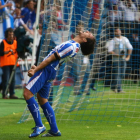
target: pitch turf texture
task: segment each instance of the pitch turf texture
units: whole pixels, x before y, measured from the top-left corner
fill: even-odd
[[[59,102],[55,111],[59,114],[56,115],[58,126],[61,131],[62,135],[61,137],[53,138],[55,137],[47,138],[43,138],[39,136],[33,139],[38,139],[39,140],[46,139],[50,139],[73,140],[140,140],[140,118],[139,120],[140,114],[140,89],[138,85],[134,85],[123,87],[126,92],[125,94],[118,94],[114,93],[107,88],[100,87],[98,84],[97,92],[91,92],[91,96],[86,96],[82,99],[82,96],[76,96],[78,97],[73,96],[72,87],[67,87],[63,89],[63,97],[60,104]],[[28,136],[31,132],[31,128],[34,127],[34,123],[32,120],[21,123],[17,123],[20,119],[26,106],[25,102],[22,98],[22,89],[16,89],[16,94],[22,99],[14,100],[8,100],[0,99],[0,140],[25,140],[29,139]],[[43,122],[48,130],[49,129],[49,125],[43,117]],[[58,90],[58,86],[54,86],[54,95],[56,90]],[[79,103],[79,99],[83,100],[83,104],[77,105]],[[58,108],[63,106],[67,111]],[[74,108],[71,108],[72,104]],[[76,121],[70,121],[74,119]],[[63,110],[63,115],[61,114]],[[73,101],[75,104],[73,105]],[[69,94],[66,93],[69,92]],[[69,119],[69,121],[66,120]]]

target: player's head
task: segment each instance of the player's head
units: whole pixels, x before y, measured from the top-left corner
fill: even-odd
[[[84,32],[85,31],[80,31],[79,36],[81,38],[82,42],[80,43],[81,49],[83,55],[88,55],[93,53],[94,52],[94,48],[96,41],[95,36],[94,38],[93,34],[88,31]]]

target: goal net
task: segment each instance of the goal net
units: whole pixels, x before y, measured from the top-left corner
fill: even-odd
[[[140,123],[140,112],[139,110],[140,106],[139,67],[140,57],[139,59],[140,49],[139,45],[140,38],[139,34],[140,10],[139,2],[137,1],[133,2],[121,1],[115,3],[115,1],[103,0],[44,0],[43,30],[41,43],[41,47],[38,65],[48,53],[57,45],[63,42],[74,38],[80,30],[88,30],[92,32],[96,39],[95,53],[88,56],[83,56],[81,52],[79,51],[76,57],[61,66],[58,71],[56,78],[53,82],[52,88],[51,88],[49,101],[53,108],[54,109],[57,121],[67,121],[94,122],[92,123],[99,122],[134,123]],[[115,26],[122,30],[122,36],[126,36],[133,47],[133,50],[130,60],[126,62],[126,68],[124,65],[118,66],[114,69],[113,63],[114,63],[112,56],[109,52],[110,43],[115,35]],[[32,118],[27,108],[26,108],[19,122],[22,122]],[[115,80],[117,81],[114,89],[112,85]],[[124,52],[127,58],[128,52],[129,51]],[[113,70],[117,69],[117,73]]]

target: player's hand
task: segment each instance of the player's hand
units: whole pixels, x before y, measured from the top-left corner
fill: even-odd
[[[35,69],[36,67],[34,64],[31,68],[31,69]]]
[[[31,77],[35,74],[35,69],[30,69],[28,72],[28,76]]]

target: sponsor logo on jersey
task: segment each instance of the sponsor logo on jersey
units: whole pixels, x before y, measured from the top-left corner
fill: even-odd
[[[64,53],[64,55],[71,51],[73,49],[70,49]]]

